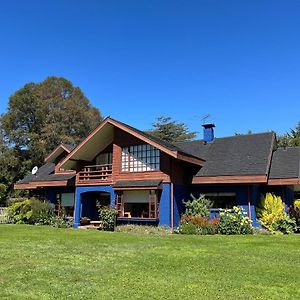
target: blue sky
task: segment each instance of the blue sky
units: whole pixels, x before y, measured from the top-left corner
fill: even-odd
[[[0,2],[0,113],[6,112],[9,95],[29,81],[38,82],[49,76],[63,76],[81,88],[93,105],[99,108],[104,116],[108,115],[142,129],[148,129],[157,116],[166,115],[188,124],[191,130],[202,132],[201,117],[207,113],[212,116],[207,120],[216,123],[216,136],[226,136],[251,130],[257,132],[272,130],[281,133],[295,127],[300,117],[300,1],[257,0],[245,1],[184,0],[180,1],[172,0],[68,1],[64,0],[32,1],[10,1]]]

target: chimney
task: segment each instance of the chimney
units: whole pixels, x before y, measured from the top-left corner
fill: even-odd
[[[211,123],[210,124],[206,124],[202,125],[203,127],[203,138],[205,143],[208,143],[213,141],[214,139],[214,129],[215,125]]]

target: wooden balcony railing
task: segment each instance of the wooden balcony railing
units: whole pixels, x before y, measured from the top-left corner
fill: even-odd
[[[79,184],[86,184],[101,183],[105,183],[111,180],[112,172],[112,165],[110,164],[106,164],[104,165],[93,165],[85,166],[82,171],[79,171],[76,176],[76,183]]]

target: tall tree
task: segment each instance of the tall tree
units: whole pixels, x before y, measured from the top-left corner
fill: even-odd
[[[40,166],[43,162],[45,155],[55,148],[59,143],[77,144],[88,135],[88,133],[98,125],[102,118],[99,110],[92,106],[79,87],[75,87],[71,82],[63,78],[55,77],[48,77],[43,82],[26,84],[9,98],[8,111],[0,117],[0,184],[5,184],[5,189],[0,185],[0,202],[3,201],[3,192],[6,195],[12,191],[13,184],[35,165]]]
[[[157,118],[156,117],[156,122],[152,124],[152,129],[151,129],[146,132],[156,137],[168,142],[173,142],[188,141],[194,139],[196,135],[196,132],[190,132],[187,125],[184,123],[180,123],[174,120],[173,121],[171,117],[161,116]]]
[[[298,122],[298,124],[295,129],[291,129],[290,132],[287,132],[283,135],[278,138],[278,145],[282,147],[293,147],[300,146],[300,122]]]
[[[76,144],[84,138],[100,122],[102,118],[99,110],[92,106],[79,87],[74,87],[72,83],[64,78],[56,77],[49,77],[41,83],[29,83],[14,93],[9,99],[8,112],[1,116],[1,126],[4,132],[5,137],[13,148],[26,151],[31,161],[31,165],[40,165],[43,161],[44,156],[61,143]]]

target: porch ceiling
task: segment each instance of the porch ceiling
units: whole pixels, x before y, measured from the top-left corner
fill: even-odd
[[[79,160],[89,161],[93,160],[95,156],[113,142],[114,126],[106,122],[100,130],[96,131],[89,135],[87,139],[76,148],[75,147],[76,151],[71,152],[66,161],[65,159],[60,166],[60,169],[70,170],[76,168],[76,165]]]

